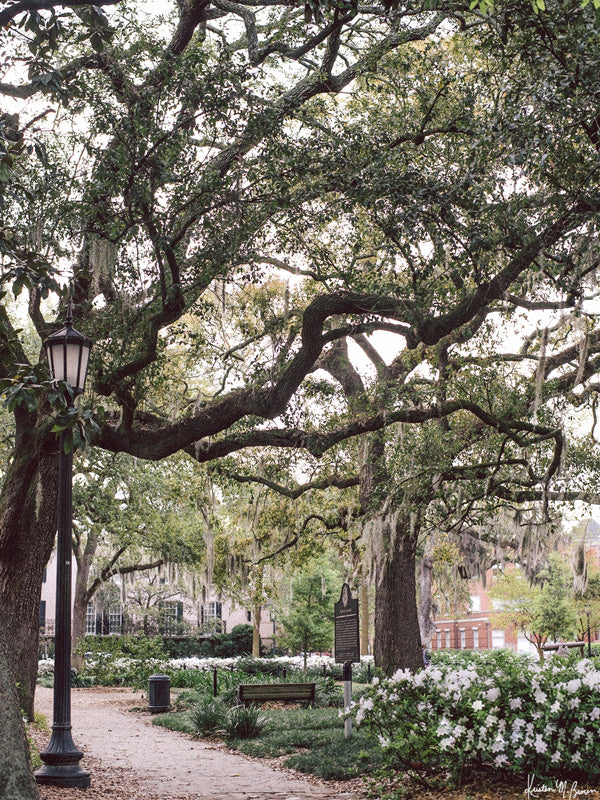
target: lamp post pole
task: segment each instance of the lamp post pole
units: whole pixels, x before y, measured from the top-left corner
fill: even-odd
[[[50,742],[40,755],[44,765],[35,772],[37,784],[79,788],[90,787],[90,773],[82,768],[79,763],[84,753],[75,746],[71,731],[71,576],[72,546],[72,450],[65,452],[65,432],[60,434],[59,455],[57,541],[57,569],[53,722]],[[67,390],[65,396],[68,410],[73,407],[73,396],[83,391],[91,342],[72,328],[70,307],[66,327],[52,336],[44,343],[47,349],[53,380],[68,382],[74,393]]]
[[[587,619],[587,628],[588,650],[588,657],[590,658],[592,657],[591,644],[590,618],[590,608],[587,606],[585,610]]]

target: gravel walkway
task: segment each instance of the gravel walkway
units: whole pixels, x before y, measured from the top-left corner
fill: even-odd
[[[224,745],[201,742],[184,735],[152,725],[152,715],[130,709],[142,706],[147,701],[143,695],[125,689],[91,690],[75,688],[72,692],[72,712],[73,740],[85,753],[81,765],[91,773],[91,787],[82,795],[80,790],[40,787],[42,800],[70,800],[74,798],[92,800],[109,797],[121,800],[240,800],[360,800],[361,794],[342,784],[329,784],[279,767],[275,764],[229,752]],[[35,708],[52,720],[52,690],[37,687]],[[50,736],[45,733],[38,741],[43,747]]]

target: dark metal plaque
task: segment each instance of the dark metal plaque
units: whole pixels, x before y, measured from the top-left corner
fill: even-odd
[[[351,591],[348,584],[344,583],[341,591],[340,600],[334,604],[335,642],[335,663],[354,662],[360,662],[359,621],[359,602],[357,598],[352,598]]]

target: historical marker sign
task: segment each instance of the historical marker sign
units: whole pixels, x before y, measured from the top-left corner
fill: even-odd
[[[360,662],[359,623],[359,600],[352,597],[349,585],[345,582],[341,591],[340,600],[334,604],[335,642],[335,663],[354,662]]]

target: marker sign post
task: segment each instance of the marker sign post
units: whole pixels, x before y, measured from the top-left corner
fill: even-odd
[[[353,662],[360,662],[359,623],[359,603],[357,598],[352,598],[350,586],[345,582],[341,591],[340,600],[334,604],[335,646],[335,662],[344,664],[343,676],[344,696],[344,707],[347,714],[350,710],[352,691],[352,671],[351,666]],[[347,716],[345,720],[345,738],[350,738],[352,730],[351,719]]]

